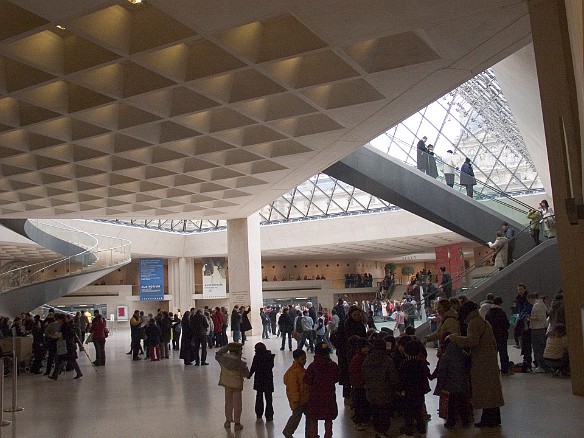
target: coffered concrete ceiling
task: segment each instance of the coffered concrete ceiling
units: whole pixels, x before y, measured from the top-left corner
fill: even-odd
[[[125,218],[228,219],[248,216],[290,189],[365,144],[369,140],[451,89],[529,43],[531,36],[525,0],[367,0],[307,0],[236,1],[152,0],[137,7],[124,0],[79,1],[75,0],[0,0],[0,216],[8,218]]]

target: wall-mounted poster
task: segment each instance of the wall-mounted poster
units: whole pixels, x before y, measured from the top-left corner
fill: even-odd
[[[140,260],[140,301],[160,301],[164,300],[164,260],[161,258],[144,258]]]
[[[117,306],[117,320],[120,321],[128,321],[129,316],[128,313],[128,306],[121,305],[123,306]]]
[[[226,298],[226,262],[225,258],[203,258],[203,298]]]

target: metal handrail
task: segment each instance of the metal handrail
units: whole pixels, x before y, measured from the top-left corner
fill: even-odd
[[[527,212],[533,208],[520,200],[511,196],[507,193],[480,180],[473,176],[476,182],[476,185],[483,187],[494,193],[494,195],[490,195],[485,193],[479,192],[475,192],[475,199],[479,201],[491,200],[519,212],[527,214]],[[428,157],[432,157],[436,162],[437,175],[436,179],[445,182],[444,171],[441,176],[438,168],[442,168],[445,166],[451,167],[450,164],[446,163],[441,157],[421,151],[422,154]],[[460,177],[461,171],[455,168],[453,172]],[[459,191],[462,186],[455,181],[455,186]],[[417,165],[402,161],[403,163],[413,167]],[[509,204],[502,201],[502,199],[509,201]]]
[[[450,283],[453,284],[461,280],[477,269],[485,266],[484,262],[492,258],[494,254],[490,253],[475,261],[475,263],[468,268],[462,273],[455,277],[453,277]],[[478,281],[469,287],[461,288],[457,295],[468,295],[470,292],[478,287],[494,275],[499,272],[499,269],[493,268],[493,270],[489,272]],[[508,241],[510,242],[517,242],[517,241],[530,233],[531,225],[530,224],[515,234],[513,238]]]
[[[111,267],[126,263],[131,259],[130,248],[131,242],[123,238],[106,236],[82,231],[56,221],[33,220],[29,221],[39,230],[51,236],[72,244],[81,248],[84,243],[88,248],[79,251],[72,255],[35,263],[9,270],[0,275],[0,293],[26,285],[38,283],[53,278],[70,276],[77,273],[90,271],[103,268],[103,261]],[[106,248],[100,249],[100,238],[111,239]],[[61,266],[61,272],[56,276],[48,276],[51,269],[57,272]],[[50,233],[46,230],[59,230],[59,233]],[[121,254],[119,258],[114,257],[114,254]],[[88,237],[83,243],[83,237]]]

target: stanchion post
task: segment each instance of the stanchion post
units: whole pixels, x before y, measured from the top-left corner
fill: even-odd
[[[19,407],[17,403],[17,389],[18,367],[18,358],[16,352],[16,328],[14,327],[12,328],[13,344],[13,372],[12,370],[13,375],[12,396],[12,404],[11,408],[4,409],[4,412],[17,412],[25,410],[23,407]]]
[[[4,358],[0,358],[0,426],[6,426],[11,424],[11,421],[5,420],[3,418],[3,412],[4,412],[3,408],[4,402],[3,404],[4,382],[4,375],[5,363]]]

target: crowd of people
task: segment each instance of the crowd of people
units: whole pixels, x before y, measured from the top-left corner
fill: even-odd
[[[11,324],[8,318],[2,318],[0,325],[0,332],[2,337],[17,336],[32,336],[32,356],[29,364],[29,371],[34,374],[43,374],[54,380],[58,380],[59,375],[66,371],[76,371],[74,379],[79,379],[83,376],[77,362],[78,356],[78,351],[85,351],[84,344],[93,344],[95,351],[95,360],[91,363],[95,366],[104,366],[106,362],[105,345],[109,332],[105,320],[97,309],[92,316],[86,313],[78,312],[74,315],[66,313],[56,313],[51,310],[43,320],[38,314],[33,317],[30,313],[24,313],[14,319]]]
[[[371,422],[378,438],[386,436],[393,417],[403,417],[403,437],[413,436],[414,432],[425,433],[427,417],[424,398],[429,391],[429,372],[423,343],[413,335],[412,330],[397,339],[383,331],[368,328],[367,318],[361,307],[353,305],[346,309],[344,300],[340,300],[330,312],[331,318],[328,325],[330,339],[325,338],[318,331],[325,324],[324,311],[316,311],[310,302],[298,309],[293,306],[284,307],[278,320],[283,350],[287,332],[301,330],[302,336],[293,352],[293,362],[283,378],[290,407],[291,414],[282,433],[285,438],[291,438],[305,415],[305,437],[318,437],[318,422],[324,420],[324,437],[333,437],[333,421],[338,414],[336,383],[342,385],[345,401],[353,410],[357,430],[365,430],[365,423]],[[215,353],[221,368],[219,384],[225,388],[225,427],[241,431],[242,394],[245,379],[255,376],[253,388],[256,392],[255,413],[258,419],[273,420],[274,411],[272,404],[274,388],[273,376],[274,356],[261,341],[255,345],[255,354],[250,369],[242,357],[241,343],[231,342]],[[307,357],[305,342],[315,359],[305,368]],[[329,357],[336,350],[337,362]],[[316,336],[316,343],[312,345],[312,331]],[[291,320],[294,312],[300,313]],[[314,325],[311,314],[316,316]]]
[[[345,288],[351,288],[372,287],[373,285],[373,277],[370,273],[358,274],[351,273],[349,274],[345,274],[345,280],[344,284]]]
[[[322,274],[317,274],[316,276],[314,275],[311,276],[305,275],[302,279],[300,275],[298,275],[295,277],[292,275],[286,275],[282,276],[281,281],[289,281],[316,280],[326,280],[326,277]],[[269,282],[268,278],[265,274],[262,278],[263,283],[264,282]],[[276,275],[274,275],[271,281],[278,281],[278,279]]]
[[[291,412],[282,435],[291,438],[305,416],[305,437],[318,437],[318,421],[324,421],[324,437],[332,437],[332,422],[338,414],[335,386],[341,385],[345,405],[351,409],[356,431],[362,431],[371,426],[378,438],[387,437],[392,422],[399,422],[403,438],[425,434],[429,416],[425,403],[431,380],[436,380],[434,394],[440,398],[440,413],[446,429],[455,429],[460,421],[461,427],[495,427],[501,424],[500,408],[504,403],[499,375],[508,376],[517,372],[552,373],[556,375],[570,375],[562,292],[558,293],[551,302],[545,297],[529,292],[524,284],[519,284],[510,319],[503,309],[503,300],[490,294],[480,304],[470,301],[465,296],[435,299],[430,308],[433,331],[421,340],[417,336],[411,315],[420,311],[413,295],[406,294],[402,301],[387,301],[385,309],[395,326],[376,329],[372,302],[350,304],[341,298],[331,310],[311,305],[267,306],[258,310],[263,327],[262,338],[281,337],[281,350],[293,350],[293,362],[283,378]],[[251,367],[242,356],[245,334],[251,327],[249,306],[234,306],[230,313],[225,307],[192,308],[184,313],[160,310],[154,315],[136,310],[130,320],[132,358],[139,361],[143,355],[152,361],[170,358],[170,349],[179,351],[185,365],[207,366],[207,349],[216,348],[215,358],[221,369],[219,384],[225,391],[225,428],[241,430],[242,394],[245,379],[253,379],[256,393],[255,412],[257,419],[270,422],[274,419],[273,394],[278,385],[274,385],[273,371],[275,354],[262,342],[255,343]],[[33,335],[33,353],[30,371],[57,380],[64,370],[75,371],[74,380],[83,377],[76,358],[86,343],[94,343],[96,367],[106,364],[105,344],[108,332],[104,318],[96,310],[93,315],[78,312],[74,315],[50,312],[45,319],[25,313],[12,321],[0,319],[0,334]],[[507,343],[512,323],[515,346],[521,349],[523,364],[513,364],[509,359]],[[429,342],[435,344],[438,360],[435,370],[430,370],[426,346]],[[418,280],[432,282],[432,272],[419,272]],[[474,423],[472,408],[482,410],[481,418]],[[306,368],[308,351],[315,359]],[[330,360],[334,351],[337,361]]]
[[[386,437],[393,421],[403,422],[401,437],[424,436],[429,415],[425,407],[425,396],[431,391],[429,381],[436,380],[435,394],[446,401],[440,414],[445,419],[444,428],[469,427],[474,421],[472,409],[482,409],[481,417],[474,424],[477,428],[496,427],[501,424],[500,407],[505,404],[499,375],[513,374],[507,352],[507,340],[510,324],[499,297],[488,296],[480,305],[463,297],[440,298],[437,302],[437,331],[419,340],[412,325],[397,333],[383,327],[379,332],[368,325],[368,317],[361,307],[353,304],[347,309],[343,299],[330,311],[331,318],[327,326],[324,312],[318,312],[308,303],[304,308],[286,307],[281,311],[278,320],[283,350],[286,344],[286,333],[301,333],[294,350],[292,365],[283,378],[292,413],[282,433],[286,437],[292,437],[302,418],[306,417],[305,436],[316,437],[318,433],[318,421],[324,421],[324,437],[332,437],[332,422],[338,414],[335,385],[341,385],[345,404],[351,408],[356,430],[361,431],[372,426],[377,438]],[[540,299],[536,298],[530,311],[515,303],[515,310],[523,313],[531,325],[528,332],[521,330],[522,346],[531,339],[536,364],[555,373],[566,373],[568,363],[565,327],[562,322],[561,298],[557,297],[547,317],[538,310]],[[242,391],[244,378],[255,373],[256,414],[259,420],[264,414],[267,422],[273,420],[272,393],[274,389],[272,372],[274,356],[262,342],[257,344],[251,370],[224,364],[224,356],[233,355],[241,360],[241,344],[230,343],[215,355],[222,366],[221,375],[237,368],[240,373],[237,391]],[[235,423],[235,430],[241,429],[241,407],[226,388],[226,429]],[[438,342],[438,362],[434,370],[429,369],[426,346],[427,342]],[[548,338],[539,354],[537,326],[533,324],[544,319]],[[318,336],[318,330],[323,324],[329,328],[329,337]],[[314,354],[314,361],[305,369],[307,349]],[[329,358],[335,350],[337,357],[336,363]],[[400,302],[394,309],[394,314],[401,312]],[[290,317],[296,311],[293,324]],[[309,315],[315,312],[316,320]]]

